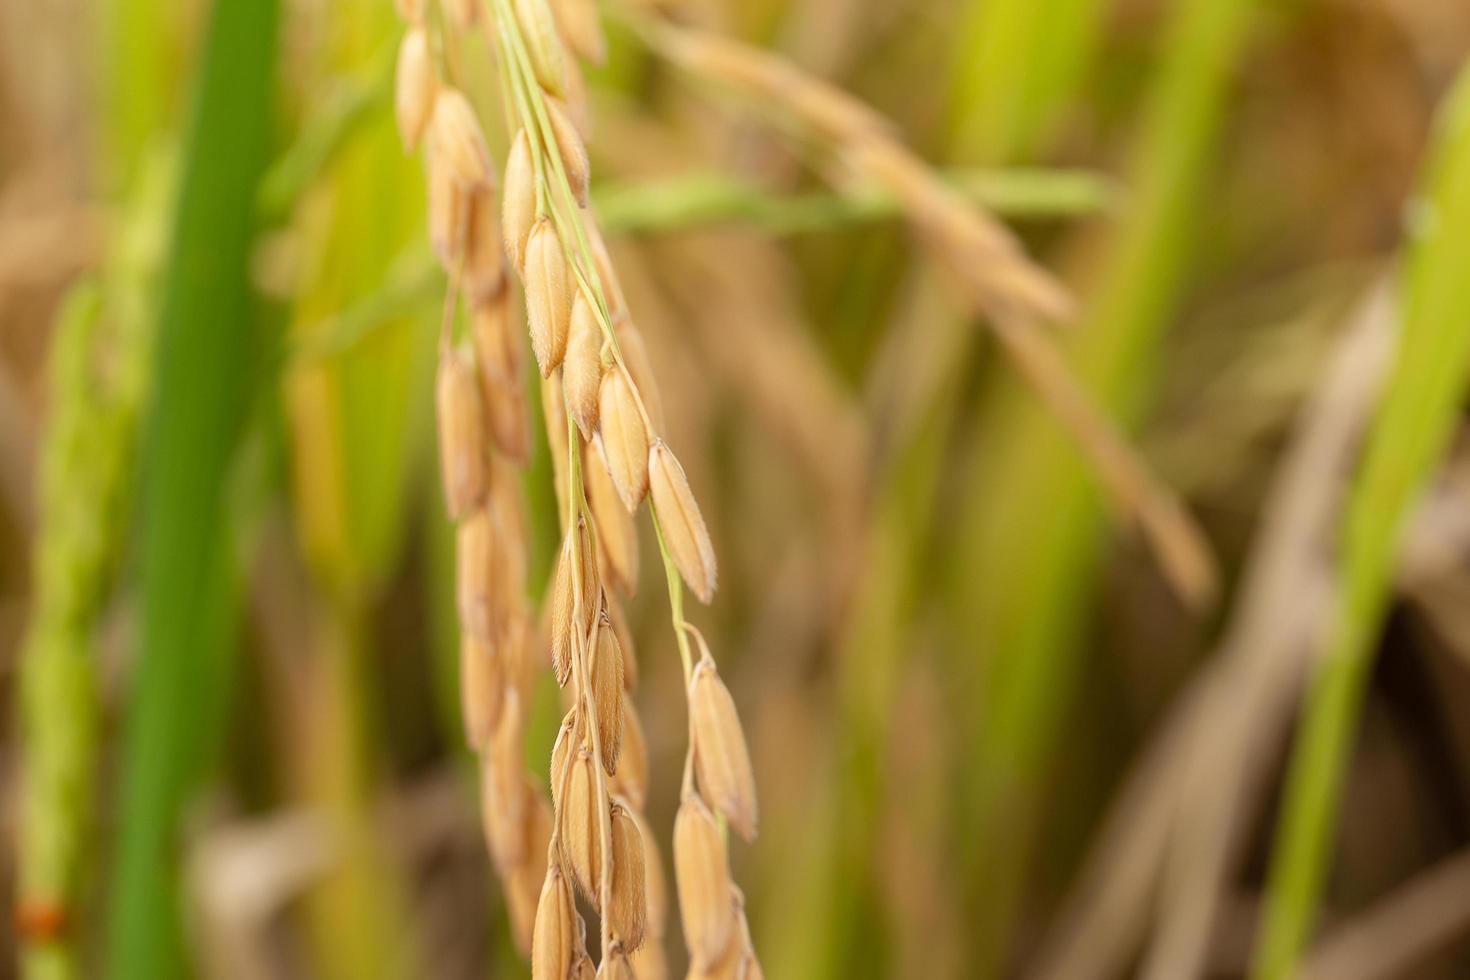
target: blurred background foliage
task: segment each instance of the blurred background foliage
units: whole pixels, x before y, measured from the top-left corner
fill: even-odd
[[[1470,7],[1445,0],[691,0],[662,8],[781,55],[873,104],[923,157],[1007,221],[1079,294],[1082,314],[1058,333],[1074,373],[1122,424],[1208,532],[1226,587],[1208,610],[1178,602],[1136,533],[1106,508],[1090,470],[883,200],[847,205],[822,189],[823,160],[774,135],[772,106],[741,105],[671,69],[612,17],[608,65],[589,71],[595,197],[664,392],[669,433],[703,502],[723,565],[718,600],[695,618],[715,646],[752,741],[764,819],[757,846],[735,852],[758,948],[771,977],[1463,976],[1470,971],[1470,514],[1461,414],[1470,334],[1470,82],[1454,82],[1470,49]],[[398,26],[388,0],[60,0],[0,6],[0,676],[7,690],[3,774],[4,976],[454,977],[523,975],[485,859],[458,718],[450,536],[437,491],[430,412],[433,339],[444,285],[425,246],[422,176],[393,131],[390,84]],[[686,725],[662,590],[645,586],[630,607],[654,774],[648,815],[667,846]],[[544,445],[527,471],[535,582],[543,582],[555,525]],[[463,67],[498,157],[506,144],[486,52],[467,48]],[[527,764],[542,773],[559,712],[548,681],[533,712]]]

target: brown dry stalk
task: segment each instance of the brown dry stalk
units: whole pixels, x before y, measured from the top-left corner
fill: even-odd
[[[770,53],[712,34],[621,11],[653,48],[688,73],[744,95],[764,111],[786,111],[847,165],[858,186],[835,186],[846,193],[876,184],[894,195],[932,255],[956,275],[977,311],[985,316],[1005,352],[1091,462],[1116,509],[1138,525],[1170,583],[1183,598],[1198,608],[1211,604],[1218,588],[1215,562],[1203,534],[1172,491],[1156,477],[1076,379],[1059,347],[1042,329],[1042,324],[1072,319],[1074,302],[1057,278],[1030,259],[1019,241],[1003,224],[950,190],[922,160],[897,141],[888,122],[847,93],[809,76]]]
[[[667,574],[674,628],[688,682],[694,673],[678,575],[706,602],[715,589],[715,558],[709,535],[682,468],[661,436],[662,409],[645,352],[586,204],[590,168],[577,121],[587,118],[576,63],[563,49],[562,31],[584,55],[603,50],[594,11],[580,0],[495,0],[448,1],[438,22],[448,65],[457,30],[483,23],[497,62],[513,132],[501,207],[493,207],[494,174],[474,107],[432,64],[427,3],[402,0],[398,7],[410,24],[400,55],[396,106],[405,146],[427,143],[431,241],[450,278],[442,330],[438,403],[442,473],[450,516],[460,523],[457,591],[464,640],[461,669],[467,739],[481,757],[483,813],[487,842],[504,881],[518,941],[531,955],[533,977],[591,976],[592,964],[572,890],[579,889],[600,916],[600,974],[661,977],[664,921],[662,876],[638,808],[646,794],[648,755],[628,696],[636,662],[603,577],[627,592],[636,585],[636,532],[628,522],[652,489],[651,512]],[[564,543],[549,591],[550,659],[570,702],[551,759],[552,814],[518,763],[536,632],[524,597],[525,523],[515,482],[503,473],[512,460],[523,461],[522,343],[510,337],[502,240],[512,268],[522,280],[563,524]],[[755,830],[754,783],[736,712],[701,638],[700,682],[689,684],[692,744],[685,776],[685,797],[697,800],[690,773],[698,757],[703,788],[747,839]],[[745,975],[759,975],[738,890],[729,884],[717,900],[741,925],[716,952]],[[463,291],[475,345],[453,346],[456,299]],[[719,823],[717,856],[724,867],[724,824]]]
[[[1318,391],[1299,422],[1299,432],[1265,510],[1258,542],[1243,578],[1243,597],[1218,652],[1131,775],[1095,848],[1079,892],[1033,976],[1071,980],[1106,977],[1123,968],[1148,929],[1149,898],[1160,885],[1159,920],[1142,975],[1175,978],[1200,974],[1212,929],[1249,813],[1261,803],[1273,743],[1282,738],[1326,605],[1330,528],[1340,505],[1342,481],[1391,353],[1392,317],[1381,286],[1366,299],[1340,343]]]

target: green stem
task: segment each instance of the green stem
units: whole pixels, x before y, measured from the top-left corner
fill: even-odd
[[[181,813],[193,783],[206,766],[220,715],[232,643],[236,583],[225,501],[226,476],[243,429],[261,337],[248,275],[258,184],[269,156],[278,6],[276,0],[217,0],[207,30],[163,297],[155,364],[157,383],[149,422],[142,505],[141,640],[123,753],[120,823],[111,899],[109,964],[114,977],[171,978],[187,973],[176,864]]]
[[[1402,327],[1396,364],[1367,441],[1362,469],[1350,492],[1343,531],[1339,610],[1326,655],[1308,693],[1301,735],[1293,752],[1269,882],[1264,924],[1258,943],[1253,976],[1266,980],[1290,977],[1310,936],[1334,838],[1337,804],[1372,663],[1374,646],[1391,598],[1397,544],[1419,497],[1454,434],[1470,374],[1470,282],[1463,273],[1470,261],[1470,70],[1465,70],[1446,101],[1427,179],[1401,272]]]

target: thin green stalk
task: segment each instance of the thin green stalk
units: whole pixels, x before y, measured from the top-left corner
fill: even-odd
[[[111,893],[108,958],[112,976],[164,979],[187,973],[176,865],[181,812],[192,785],[207,763],[216,729],[230,656],[235,603],[231,545],[227,532],[225,485],[249,404],[260,340],[249,276],[257,187],[269,156],[278,6],[275,0],[240,3],[221,0],[213,8],[206,35],[162,302],[143,478],[141,638],[124,748],[118,853]]]
[[[1445,103],[1424,186],[1424,197],[1417,205],[1400,272],[1401,330],[1397,357],[1383,401],[1368,436],[1362,466],[1350,492],[1343,528],[1338,611],[1324,658],[1307,694],[1305,714],[1288,772],[1285,801],[1273,857],[1263,929],[1257,945],[1253,976],[1267,980],[1290,977],[1312,932],[1334,837],[1338,801],[1378,636],[1391,599],[1396,550],[1412,512],[1459,423],[1470,372],[1470,208],[1470,69],[1465,70]]]
[[[1083,461],[1051,419],[1010,385],[977,435],[969,457],[977,462],[974,494],[961,532],[956,584],[957,636],[985,656],[983,684],[961,686],[981,699],[968,707],[966,795],[956,825],[964,828],[962,859],[978,918],[974,930],[975,956],[983,972],[997,969],[1006,952],[1037,822],[1035,809],[1065,710],[1080,674],[1083,631],[1101,552],[1104,510]],[[1164,58],[1135,154],[1128,217],[1096,280],[1102,284],[1072,345],[1073,365],[1100,403],[1123,419],[1137,419],[1150,387],[1157,347],[1183,288],[1203,202],[1203,186],[1228,87],[1254,5],[1250,0],[1190,0],[1178,6],[1161,44]]]

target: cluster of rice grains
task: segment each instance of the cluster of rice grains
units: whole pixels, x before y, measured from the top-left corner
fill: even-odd
[[[602,56],[602,38],[591,1],[447,0],[437,12],[424,0],[397,0],[407,27],[398,62],[396,107],[405,144],[425,144],[431,244],[451,279],[442,329],[437,395],[442,475],[449,513],[456,522],[463,709],[467,739],[482,760],[482,808],[488,847],[503,880],[515,934],[538,980],[594,975],[577,893],[600,917],[598,977],[663,978],[666,899],[656,848],[642,814],[649,767],[640,725],[629,699],[637,664],[614,595],[635,589],[638,565],[635,512],[649,496],[687,688],[691,735],[673,844],[680,913],[694,977],[756,978],[761,975],[727,859],[726,826],[750,841],[757,829],[756,799],[750,761],[735,707],[701,636],[683,619],[681,579],[704,602],[716,588],[716,565],[710,539],[682,467],[661,437],[662,409],[640,335],[632,322],[587,202],[589,168],[581,131],[586,121],[577,66],[562,44],[593,60]],[[522,282],[564,535],[543,618],[538,619],[526,599],[526,535],[519,476],[528,448],[523,369],[525,344],[513,321],[505,254]],[[498,217],[489,154],[474,109],[435,56],[476,26],[491,39],[513,132]],[[522,764],[524,712],[541,650],[546,647],[568,708],[552,751],[549,804]],[[462,293],[473,339],[454,342],[455,306]]]

